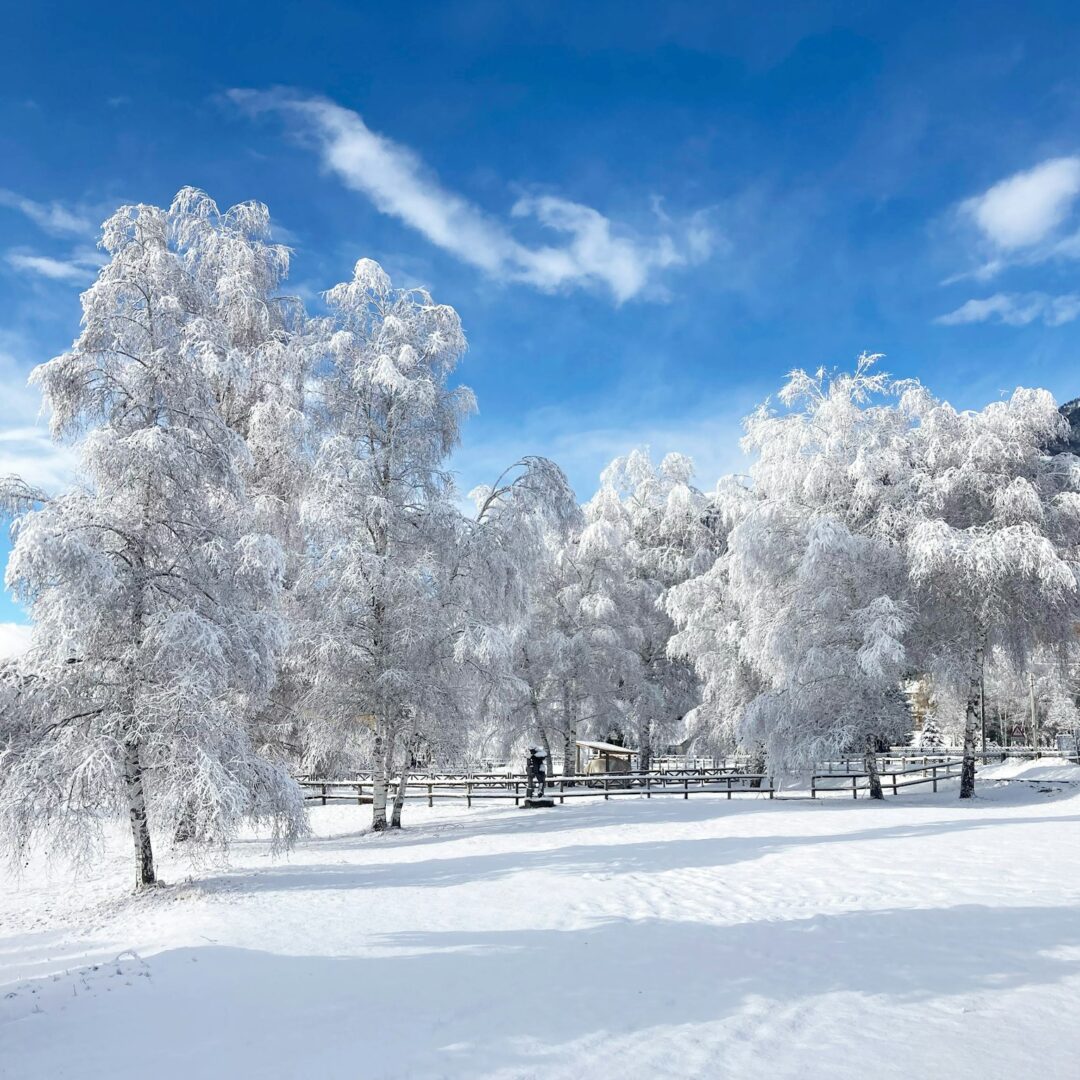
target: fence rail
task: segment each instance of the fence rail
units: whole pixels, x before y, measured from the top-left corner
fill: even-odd
[[[902,769],[915,765],[923,766],[960,759],[962,755],[961,751],[953,749],[932,753],[922,750],[894,750],[876,755],[882,772],[894,767]],[[977,764],[995,764],[1013,760],[1039,760],[1043,758],[1063,759],[1074,764],[1080,764],[1078,753],[1042,748],[1038,750],[1013,748],[1008,750],[1000,749],[975,752],[974,757]],[[858,756],[817,763],[816,767],[822,775],[840,773],[863,773],[865,769],[863,756]]]
[[[568,799],[603,797],[638,796],[650,799],[654,796],[680,795],[686,800],[693,794],[722,794],[729,799],[738,794],[754,794],[774,798],[775,790],[772,778],[763,774],[734,773],[713,770],[708,773],[629,773],[553,778],[547,781],[545,796],[563,803]],[[470,808],[474,800],[513,800],[516,806],[525,798],[529,780],[523,775],[483,777],[422,774],[408,777],[405,800],[426,800],[431,807],[436,799],[464,799]],[[346,780],[333,780],[305,777],[298,780],[307,800],[325,805],[332,801],[371,803],[375,783],[368,775]],[[388,792],[396,790],[401,777],[393,777],[388,782]]]
[[[883,789],[890,789],[895,796],[900,788],[928,783],[932,784],[933,792],[938,791],[938,782],[961,776],[962,758],[926,760],[921,764],[910,765],[903,768],[881,769],[879,775]],[[852,797],[857,799],[859,791],[869,791],[869,773],[862,771],[848,771],[842,772],[830,771],[814,774],[811,779],[811,797],[816,798],[818,793],[851,791]],[[822,784],[823,781],[841,781],[831,784]]]

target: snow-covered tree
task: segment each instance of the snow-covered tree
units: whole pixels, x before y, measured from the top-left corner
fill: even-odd
[[[926,750],[942,750],[945,744],[944,736],[939,725],[935,714],[931,712],[924,718],[922,727],[918,737],[918,748]]]
[[[625,571],[622,545],[628,537],[617,509],[614,522],[592,507],[588,521],[577,531],[550,532],[533,570],[529,622],[517,645],[515,671],[524,689],[517,712],[525,717],[530,733],[539,733],[541,743],[550,751],[552,733],[561,745],[564,775],[573,775],[576,768],[576,740],[591,734],[603,737],[626,724],[627,702],[621,691],[637,660],[627,642],[619,608]]]
[[[307,760],[319,767],[351,746],[371,762],[375,783],[373,826],[386,828],[387,783],[399,750],[415,737],[432,747],[463,753],[476,712],[504,708],[514,628],[526,601],[526,558],[539,547],[537,522],[571,515],[574,506],[563,473],[545,459],[526,458],[490,488],[478,490],[476,519],[462,515],[445,461],[458,440],[461,418],[474,407],[471,392],[448,381],[466,345],[457,313],[420,290],[397,290],[377,263],[361,259],[351,280],[326,293],[335,327],[329,343],[330,362],[316,384],[323,431],[302,508],[308,555],[302,590],[308,613],[300,634],[312,681],[305,708],[309,721]],[[401,787],[392,823],[399,822]]]
[[[775,767],[796,769],[854,751],[863,753],[873,796],[880,797],[875,755],[878,739],[895,737],[909,725],[899,682],[907,667],[904,639],[910,616],[905,604],[906,570],[896,511],[907,481],[908,463],[903,451],[919,389],[873,370],[874,357],[862,357],[854,374],[793,373],[779,398],[787,410],[779,414],[764,406],[748,419],[744,448],[757,456],[751,468],[752,495],[740,501],[723,553],[703,581],[674,589],[668,607],[683,629],[672,647],[686,651],[708,683],[717,683],[716,665],[733,657],[729,698],[746,701],[736,721],[741,744],[764,744]]]
[[[34,623],[32,645],[20,664],[24,677],[0,724],[0,826],[17,854],[45,830],[59,847],[82,855],[110,810],[130,819],[139,887],[155,882],[151,830],[190,827],[202,838],[225,842],[245,817],[268,821],[279,839],[289,841],[304,829],[302,796],[286,770],[263,760],[253,749],[245,720],[266,701],[285,636],[275,610],[284,561],[279,543],[256,528],[245,485],[251,454],[222,414],[209,358],[222,338],[219,309],[184,259],[182,206],[170,212],[142,205],[124,207],[105,223],[102,243],[110,260],[83,298],[83,329],[70,351],[36,369],[31,379],[41,387],[57,438],[80,438],[82,480],[75,489],[21,514],[6,582],[27,607]],[[7,484],[8,496],[26,498],[16,483]]]
[[[475,671],[473,689],[481,698],[473,712],[475,721],[488,726],[488,738],[495,736],[504,750],[521,750],[539,737],[551,760],[548,726],[540,710],[540,672],[549,672],[545,650],[545,633],[536,616],[543,609],[552,574],[552,560],[580,527],[581,513],[563,472],[547,459],[528,457],[503,472],[494,485],[477,487],[470,494],[476,504],[476,516],[462,521],[463,534],[454,581],[459,585],[459,608],[463,615],[462,656]]]
[[[743,631],[738,601],[729,584],[730,562],[725,558],[731,529],[748,514],[754,500],[753,490],[735,477],[723,478],[708,498],[707,520],[716,554],[710,567],[667,590],[662,603],[679,629],[668,643],[669,654],[690,661],[699,680],[699,702],[686,717],[697,742],[722,757],[738,749],[742,737],[741,720],[745,710],[763,689],[763,681],[742,649]],[[749,748],[762,771],[765,767],[763,746],[757,743]]]
[[[618,571],[607,579],[610,605],[619,612],[618,621],[630,659],[619,690],[627,709],[633,739],[640,750],[641,769],[649,769],[656,744],[671,740],[677,724],[698,701],[699,684],[691,665],[683,657],[669,653],[668,646],[676,628],[662,603],[666,592],[708,568],[717,553],[718,534],[712,526],[708,499],[692,485],[693,465],[683,454],[668,454],[657,468],[644,450],[637,450],[614,461],[602,473],[600,490],[584,510],[590,526],[603,524],[605,538]]]
[[[349,743],[368,743],[375,783],[374,828],[386,827],[386,783],[399,742],[420,718],[439,712],[454,644],[446,613],[447,552],[455,543],[457,522],[446,458],[458,440],[460,419],[474,407],[471,391],[448,386],[448,378],[466,346],[459,319],[451,307],[435,304],[426,292],[395,289],[379,265],[364,258],[357,263],[352,280],[334,287],[325,295],[336,325],[330,343],[330,366],[318,379],[324,428],[302,509],[310,555],[302,588],[309,615],[301,636],[314,681],[306,708],[312,722],[308,735],[308,758],[317,765]]]
[[[1067,425],[1047,391],[1017,389],[1008,400],[996,402],[978,412],[958,412],[946,403],[924,403],[921,420],[910,441],[912,452],[911,494],[906,519],[906,554],[918,623],[912,636],[919,669],[932,674],[936,684],[963,696],[965,707],[961,799],[973,795],[980,688],[984,661],[1027,671],[1037,654],[1065,665],[1080,615],[1080,597],[1074,568],[1080,537],[1080,462],[1070,454],[1048,455],[1042,448],[1064,437]]]

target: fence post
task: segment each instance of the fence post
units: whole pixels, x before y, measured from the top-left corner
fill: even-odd
[[[853,773],[851,777],[852,781],[853,799],[857,799],[857,787],[858,775]]]
[[[932,778],[932,790],[936,793],[938,789],[937,784],[937,766],[931,766]]]
[[[327,803],[327,791],[326,784],[322,784],[321,787],[322,800],[322,804],[324,807]]]
[[[896,796],[897,794],[897,773],[893,771],[892,776],[892,787],[893,795]]]
[[[429,808],[433,807],[433,785],[429,782],[427,786],[428,792],[428,800]]]
[[[471,789],[472,786],[470,781],[466,781],[466,788],[467,808],[471,808],[471,796],[472,798]],[[515,804],[517,804],[517,800],[515,797]]]
[[[688,799],[689,791],[689,781],[688,777],[684,777],[684,800]]]

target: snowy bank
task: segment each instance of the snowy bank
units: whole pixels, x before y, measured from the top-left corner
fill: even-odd
[[[910,794],[878,804],[862,801],[597,800],[544,811],[409,807],[410,829],[380,837],[360,831],[365,810],[345,805],[314,809],[315,837],[277,861],[258,840],[237,844],[231,868],[191,868],[163,859],[163,875],[178,884],[136,899],[125,893],[131,875],[122,834],[95,874],[72,887],[70,874],[32,865],[20,881],[0,877],[0,1075],[6,1080],[137,1077],[510,1078],[632,1077],[910,1078],[1073,1077],[1080,1035],[1073,1018],[1080,983],[1080,795],[1007,783],[964,805],[951,794]]]

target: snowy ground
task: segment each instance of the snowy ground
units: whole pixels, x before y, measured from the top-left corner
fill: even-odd
[[[257,841],[236,845],[230,869],[164,863],[165,876],[178,884],[143,899],[125,895],[130,867],[119,844],[100,874],[73,883],[69,871],[0,878],[0,1077],[165,1078],[611,1077],[928,1078],[1073,1078],[1080,1074],[1080,784],[1038,783],[984,784],[979,800],[960,805],[953,787],[936,795],[907,793],[880,806],[861,800],[591,800],[546,811],[409,807],[406,832],[382,838],[358,832],[366,810],[342,805],[313,811],[317,837],[278,862]],[[1080,780],[1080,770],[1040,764],[1060,778]],[[1009,764],[1002,775],[1035,775]]]

